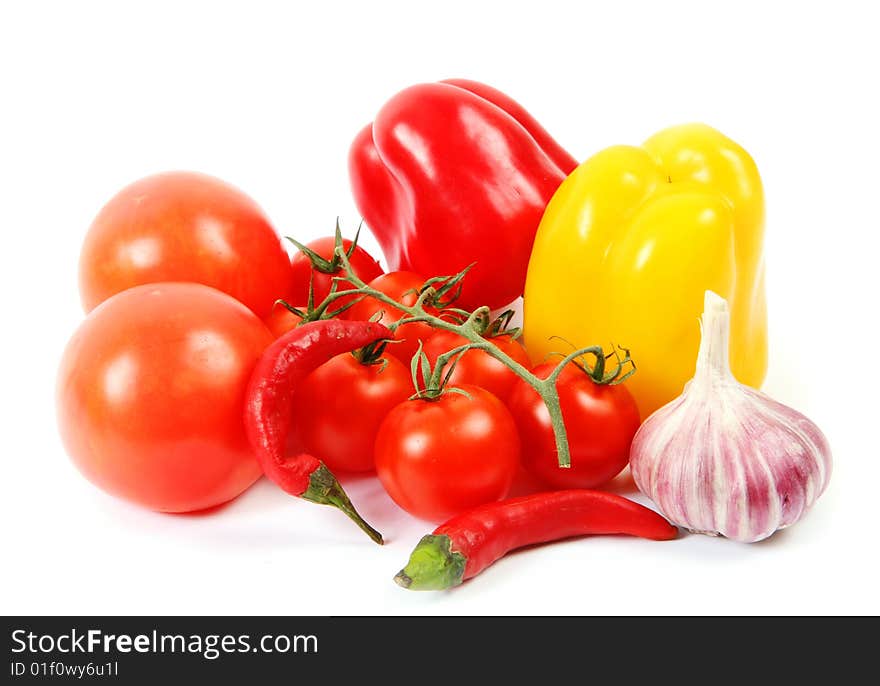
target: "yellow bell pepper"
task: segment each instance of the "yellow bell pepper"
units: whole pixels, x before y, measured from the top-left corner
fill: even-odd
[[[543,214],[530,259],[524,296],[524,343],[534,363],[554,352],[571,352],[570,346],[608,345],[612,342],[630,349],[639,371],[626,383],[636,399],[643,417],[679,395],[685,382],[692,377],[699,343],[698,321],[706,288],[726,298],[731,306],[730,362],[734,375],[742,382],[757,388],[764,381],[767,359],[766,311],[762,249],[764,217],[763,188],[756,165],[745,150],[713,128],[698,123],[668,128],[649,139],[642,147],[616,146],[603,150],[576,168],[560,186]]]

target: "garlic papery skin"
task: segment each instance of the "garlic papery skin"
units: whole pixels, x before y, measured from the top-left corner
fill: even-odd
[[[827,440],[817,426],[800,413],[739,382],[731,374],[728,359],[730,316],[728,302],[713,292],[706,291],[701,326],[702,337],[694,377],[685,387],[681,396],[653,413],[638,430],[631,447],[630,464],[635,483],[671,521],[694,532],[719,535],[744,542],[757,542],[801,519],[827,486],[833,465]]]

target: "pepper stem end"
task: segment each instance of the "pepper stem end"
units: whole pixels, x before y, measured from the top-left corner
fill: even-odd
[[[335,507],[344,513],[376,543],[380,545],[384,543],[382,534],[369,525],[357,512],[344,490],[330,470],[322,462],[319,467],[313,471],[309,478],[309,486],[301,497],[311,502]]]
[[[451,550],[451,539],[445,535],[426,535],[419,542],[413,551],[407,564],[394,578],[395,583],[410,590],[443,590],[462,584],[466,563],[465,555]]]

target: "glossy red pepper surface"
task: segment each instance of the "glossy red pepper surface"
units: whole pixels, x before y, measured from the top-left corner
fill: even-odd
[[[441,590],[458,584],[476,575],[512,550],[526,546],[577,536],[596,534],[625,534],[656,540],[669,540],[677,536],[677,529],[656,512],[616,494],[586,489],[574,489],[529,495],[480,506],[451,519],[437,528],[432,535],[424,536],[414,551],[406,568],[395,577],[398,584],[414,590]]]
[[[245,429],[254,454],[267,477],[288,493],[317,503],[332,505],[342,510],[375,540],[381,543],[381,536],[360,518],[335,478],[318,457],[305,453],[290,456],[285,453],[292,424],[293,395],[297,387],[309,373],[338,354],[351,351],[383,338],[391,338],[392,334],[385,326],[374,322],[331,320],[313,321],[288,331],[267,348],[255,366],[245,396]]]
[[[406,270],[429,275],[453,275],[476,260],[476,265],[466,277],[459,304],[467,309],[485,305],[496,308],[507,304],[522,294],[531,246],[546,204],[565,177],[577,164],[532,116],[508,96],[484,84],[463,80],[415,85],[393,96],[355,139],[350,150],[349,169],[354,198],[363,217],[379,241],[391,270]]]

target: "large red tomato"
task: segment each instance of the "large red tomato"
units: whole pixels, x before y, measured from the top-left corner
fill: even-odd
[[[291,276],[290,261],[280,239],[259,207],[244,193],[216,178],[191,172],[169,172],[141,179],[120,191],[103,207],[87,233],[80,258],[79,271],[80,292],[84,310],[88,312],[112,295],[135,285],[165,281],[191,281],[212,286],[231,295],[249,307],[261,318],[268,315],[274,301],[288,294]]]
[[[520,447],[515,424],[508,410],[498,398],[481,388],[465,385],[460,388],[467,394],[448,391],[435,400],[407,400],[391,410],[379,428],[375,446],[376,469],[383,486],[398,504],[413,515],[439,522],[481,504],[502,499],[507,494],[518,468]]]
[[[88,479],[107,492],[157,511],[182,512],[208,508],[236,497],[260,476],[261,470],[248,445],[243,424],[244,393],[252,368],[273,337],[265,326],[245,305],[217,290],[195,283],[158,283],[134,287],[112,297],[93,310],[72,336],[63,355],[57,382],[57,413],[62,440],[72,460]]]
[[[624,385],[599,385],[574,364],[569,364],[558,378],[557,387],[570,450],[571,468],[560,468],[550,416],[542,399],[533,388],[518,378],[508,400],[508,405],[519,430],[523,451],[523,466],[546,484],[556,488],[592,488],[607,482],[619,473],[627,464],[631,442],[640,425],[639,413],[634,399]],[[546,379],[555,367],[554,363],[545,363],[532,370],[538,377]]]
[[[349,352],[335,357],[311,373],[296,390],[294,405],[295,424],[304,449],[323,460],[332,471],[372,471],[374,467],[374,445],[379,426],[391,409],[408,398],[414,391],[409,369],[393,356],[386,356],[386,364],[361,364]]]

